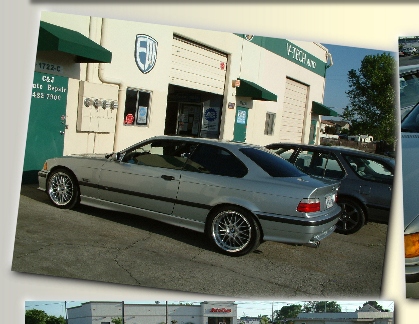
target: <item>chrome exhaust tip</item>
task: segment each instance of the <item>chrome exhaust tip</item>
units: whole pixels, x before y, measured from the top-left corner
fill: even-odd
[[[320,241],[311,241],[303,245],[305,246],[313,248],[318,248],[320,245]]]

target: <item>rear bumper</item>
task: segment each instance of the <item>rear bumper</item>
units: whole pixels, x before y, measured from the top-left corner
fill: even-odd
[[[405,258],[405,268],[406,282],[408,283],[419,282],[419,257],[414,257],[416,258]]]
[[[316,217],[310,218],[304,218],[284,216],[261,214],[258,215],[264,235],[264,240],[299,244],[316,244],[330,235],[334,232],[335,225],[339,219],[341,209],[337,204],[335,206]]]

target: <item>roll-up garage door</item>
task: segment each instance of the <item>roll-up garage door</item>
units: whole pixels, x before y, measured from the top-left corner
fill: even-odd
[[[286,142],[301,143],[304,129],[304,121],[307,104],[308,86],[290,79],[286,79],[286,85],[283,109],[280,132],[280,142]]]
[[[174,36],[172,50],[172,65],[170,79],[170,83],[176,85],[203,91],[223,95],[225,83],[227,64],[227,55],[190,41]]]

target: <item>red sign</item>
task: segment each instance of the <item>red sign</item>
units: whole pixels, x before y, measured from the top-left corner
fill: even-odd
[[[209,311],[212,312],[228,313],[232,312],[232,310],[231,309],[221,308],[213,308]]]
[[[134,118],[133,114],[127,114],[124,121],[124,124],[128,124],[130,125],[134,123]]]

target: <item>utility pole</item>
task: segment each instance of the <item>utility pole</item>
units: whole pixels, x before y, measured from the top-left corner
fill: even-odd
[[[166,301],[166,324],[168,324],[168,301]]]
[[[274,316],[273,305],[273,301],[272,303],[272,310],[271,321],[273,324],[274,320]]]
[[[122,324],[124,324],[124,301],[122,301]]]

